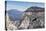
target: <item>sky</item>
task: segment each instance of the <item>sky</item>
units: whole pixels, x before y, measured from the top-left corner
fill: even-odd
[[[4,0],[7,1],[24,1],[35,2],[44,2],[44,0]]]
[[[40,7],[44,7],[44,3],[34,2],[27,2],[15,1],[7,1],[7,5],[5,6],[7,6],[7,10],[16,9],[20,11],[24,11],[28,8],[34,6]]]

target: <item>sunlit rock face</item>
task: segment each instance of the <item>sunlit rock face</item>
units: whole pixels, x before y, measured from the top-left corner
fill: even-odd
[[[19,28],[23,28],[27,29],[28,25],[29,27],[29,22],[30,22],[29,18],[26,16],[22,22]]]
[[[25,12],[26,15],[32,15],[32,12]]]
[[[14,25],[13,21],[10,20],[8,15],[5,17],[7,18],[6,21],[7,19],[6,24],[7,30],[13,30],[17,29],[17,26],[15,25],[16,23]]]

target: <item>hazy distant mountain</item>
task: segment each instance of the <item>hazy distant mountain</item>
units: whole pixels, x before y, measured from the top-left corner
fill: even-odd
[[[19,11],[16,9],[10,9],[12,10],[8,10],[8,14],[11,20],[13,21],[21,19],[22,13],[24,12]]]

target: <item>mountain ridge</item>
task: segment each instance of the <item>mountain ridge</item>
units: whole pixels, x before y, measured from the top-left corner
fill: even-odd
[[[23,12],[20,11],[16,9],[10,9],[12,10],[8,10],[8,16],[12,17],[10,19],[14,21],[17,20],[19,20]]]

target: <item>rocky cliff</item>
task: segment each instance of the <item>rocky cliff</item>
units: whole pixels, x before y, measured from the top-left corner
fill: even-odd
[[[13,29],[11,30],[16,29],[14,30],[18,29],[20,30],[23,29],[31,29],[40,28],[44,28],[45,24],[44,18],[45,20],[44,15],[44,8],[36,7],[32,8],[34,7],[31,7],[29,8],[24,12],[32,12],[32,15],[24,14],[20,21],[19,22],[15,21],[14,22],[9,20],[7,17],[8,20],[7,21],[8,26],[7,24],[7,28],[9,29]],[[9,21],[11,22],[8,22]]]

